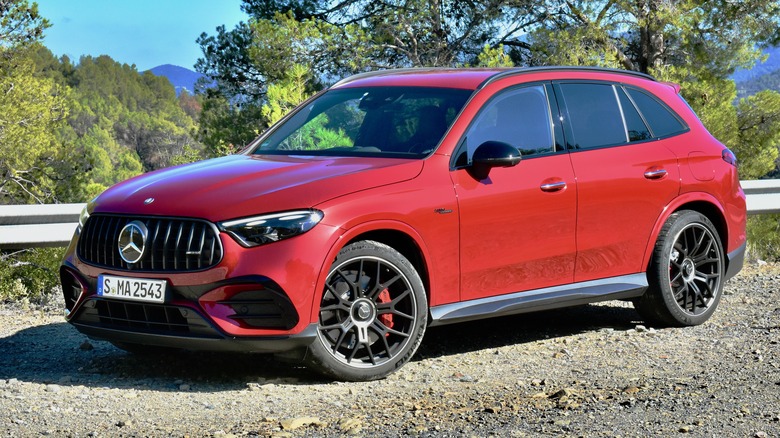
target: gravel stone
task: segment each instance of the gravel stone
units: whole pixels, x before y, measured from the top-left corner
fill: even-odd
[[[573,436],[717,436],[780,437],[780,377],[780,264],[749,265],[727,284],[721,303],[712,319],[701,326],[682,328],[653,327],[642,320],[629,303],[614,302],[430,328],[417,354],[403,369],[381,381],[361,383],[332,382],[298,365],[277,361],[265,355],[215,354],[177,352],[135,356],[104,342],[90,340],[63,321],[60,308],[34,308],[0,303],[0,436],[252,437],[345,436]]]

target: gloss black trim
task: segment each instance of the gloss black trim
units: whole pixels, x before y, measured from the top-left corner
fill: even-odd
[[[431,307],[431,326],[448,324],[499,316],[553,309],[610,300],[619,300],[640,297],[648,287],[647,276],[643,273],[577,283],[479,299]]]

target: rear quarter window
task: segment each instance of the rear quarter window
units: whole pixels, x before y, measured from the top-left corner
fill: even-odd
[[[687,127],[677,115],[670,109],[656,98],[644,92],[637,89],[627,87],[626,91],[634,102],[652,131],[653,137],[669,137],[687,131]]]

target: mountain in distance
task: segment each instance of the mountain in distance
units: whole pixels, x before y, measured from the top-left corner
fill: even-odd
[[[190,94],[194,94],[195,84],[197,80],[204,76],[202,74],[183,67],[169,64],[164,64],[148,70],[156,76],[163,76],[167,78],[175,88],[176,95],[179,96],[184,89]]]
[[[731,78],[736,82],[737,88],[738,98],[743,98],[757,93],[763,90],[769,90],[780,91],[780,47],[773,47],[765,49],[763,53],[768,56],[768,60],[756,64],[751,70],[739,70],[734,73]]]
[[[774,72],[780,69],[780,47],[771,47],[764,50],[763,54],[768,56],[767,60],[763,62],[757,63],[754,67],[749,70],[738,70],[731,76],[737,83],[749,81]]]

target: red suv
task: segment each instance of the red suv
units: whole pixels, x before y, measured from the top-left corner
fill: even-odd
[[[405,364],[420,346],[425,327],[607,300],[630,300],[651,324],[684,326],[704,323],[717,308],[725,281],[741,269],[745,247],[745,203],[733,153],[711,136],[679,95],[680,87],[639,73],[590,68],[555,67],[514,69],[420,69],[383,71],[352,76],[310,99],[250,144],[243,153],[149,173],[114,186],[88,204],[61,267],[68,321],[81,332],[131,351],[153,348],[270,352],[299,358],[322,373],[345,381],[381,378]]]

